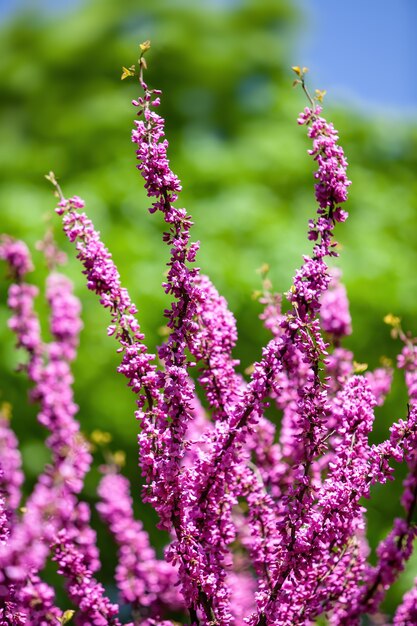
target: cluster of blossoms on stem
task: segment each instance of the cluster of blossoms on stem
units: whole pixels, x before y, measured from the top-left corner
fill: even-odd
[[[382,404],[391,387],[392,367],[386,366],[364,373],[342,341],[352,330],[347,296],[339,273],[327,264],[338,255],[333,230],[348,217],[342,207],[348,193],[347,162],[334,127],[321,116],[320,96],[312,99],[304,83],[304,69],[293,68],[310,102],[297,119],[313,144],[308,152],[317,166],[315,177],[316,217],[309,222],[308,237],[313,251],[303,259],[284,298],[273,292],[269,280],[264,281],[262,321],[272,336],[245,377],[232,353],[237,341],[236,322],[224,298],[195,264],[199,244],[191,239],[192,220],[186,209],[175,207],[182,186],[169,165],[163,118],[156,112],[162,94],[144,82],[145,55],[151,44],[142,43],[138,71],[140,95],[132,102],[139,115],[132,134],[138,165],[150,202],[149,212],[161,216],[165,226],[163,241],[169,248],[168,272],[162,288],[172,301],[165,311],[168,335],[153,355],[149,350],[137,319],[137,308],[121,281],[118,269],[78,196],[66,199],[52,172],[47,177],[55,186],[64,233],[74,246],[89,288],[109,314],[107,334],[117,342],[120,363],[117,369],[135,396],[140,466],[143,480],[142,500],[153,506],[158,516],[158,528],[170,534],[162,559],[158,556],[142,523],[134,517],[130,484],[112,455],[106,459],[98,489],[97,511],[117,546],[117,564],[114,579],[120,596],[117,604],[99,578],[100,561],[88,505],[79,498],[93,455],[81,432],[72,390],[71,362],[75,359],[81,327],[80,306],[69,280],[55,268],[65,260],[49,234],[41,244],[49,272],[46,286],[50,340],[44,341],[34,303],[39,290],[26,280],[33,266],[26,244],[5,236],[0,243],[0,256],[6,263],[11,284],[9,291],[10,327],[26,357],[20,368],[31,383],[30,399],[39,406],[38,421],[46,430],[51,458],[20,510],[23,475],[17,440],[12,432],[6,403],[0,410],[0,625],[44,626],[66,622],[73,617],[82,626],[120,626],[126,614],[129,626],[172,626],[181,622],[193,626],[309,626],[319,619],[330,625],[358,626],[365,615],[387,626],[380,604],[409,559],[416,530],[414,519],[417,500],[417,343],[396,325],[396,333],[404,342],[397,366],[404,369],[409,401],[405,416],[392,423],[389,438],[375,445],[369,442],[376,406]],[[372,486],[393,479],[393,461],[408,465],[401,503],[405,512],[378,546],[373,566],[367,541],[365,499],[370,497]],[[66,611],[57,606],[54,590],[42,577],[48,558],[56,563],[58,574],[65,578],[68,600],[74,608]],[[403,626],[417,624],[417,591],[411,590],[398,608],[392,624]],[[133,65],[122,76],[137,75]]]

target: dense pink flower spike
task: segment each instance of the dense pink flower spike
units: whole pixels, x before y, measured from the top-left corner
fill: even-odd
[[[10,410],[6,403],[0,409],[0,492],[3,496],[5,500],[5,506],[11,521],[19,505],[21,497],[21,486],[23,482],[23,473],[21,469],[21,456],[18,447],[18,441],[10,425],[10,421],[8,413]]]
[[[415,579],[413,588],[405,594],[402,602],[398,608],[395,614],[393,622],[393,626],[411,626],[417,623],[417,581]]]
[[[365,378],[366,378],[378,405],[380,406],[384,403],[386,396],[390,393],[393,377],[393,371],[391,367],[381,367],[374,370],[375,371],[365,372]]]
[[[199,244],[190,240],[191,220],[185,209],[179,209],[174,206],[181,188],[178,178],[171,170],[167,156],[167,142],[164,138],[164,119],[150,109],[159,105],[159,93],[149,89],[140,73],[140,84],[145,95],[134,102],[144,119],[137,122],[131,138],[137,146],[138,168],[142,173],[149,198],[155,198],[150,211],[160,210],[169,229],[162,238],[170,246],[171,254],[167,279],[163,286],[166,292],[174,298],[170,308],[165,313],[170,334],[167,340],[159,349],[158,353],[165,366],[164,395],[164,411],[169,421],[165,441],[167,457],[161,469],[165,478],[165,504],[164,517],[168,517],[177,537],[167,554],[169,559],[179,564],[179,574],[191,619],[196,621],[198,608],[205,614],[205,618],[211,622],[228,624],[232,618],[228,591],[224,584],[226,573],[225,566],[226,543],[233,539],[234,534],[226,509],[224,518],[211,527],[210,521],[195,510],[194,471],[191,467],[180,476],[179,472],[185,452],[184,443],[188,422],[193,418],[190,408],[193,401],[194,391],[187,369],[193,364],[187,360],[186,347],[197,358],[204,356],[195,350],[196,342],[203,340],[196,317],[204,327],[203,310],[199,311],[196,304],[208,296],[204,292],[205,284],[198,276],[198,269],[193,266]],[[229,510],[234,501],[232,497],[226,506]],[[215,351],[211,345],[211,358],[215,357]],[[203,525],[207,530],[202,533]],[[212,290],[211,297],[216,297]]]
[[[101,516],[108,526],[118,547],[119,556],[115,579],[124,602],[132,605],[134,610],[139,611],[145,607],[153,615],[163,614],[165,608],[176,611],[184,608],[183,601],[176,585],[178,581],[178,576],[174,567],[164,561],[158,560],[154,550],[150,544],[148,535],[140,522],[134,519],[128,480],[111,468],[105,468],[106,472],[100,483],[98,491],[101,501],[96,505]]]
[[[6,545],[9,534],[9,522],[7,514],[6,501],[5,497],[0,491],[0,545]],[[0,468],[0,481],[3,477],[3,472]]]
[[[55,606],[55,594],[54,589],[41,580],[38,576],[34,575],[27,582],[21,590],[19,594],[21,604],[30,620],[27,624],[38,624],[42,626],[55,626],[62,615],[62,611]]]
[[[351,319],[346,289],[340,281],[340,272],[333,270],[328,290],[323,293],[321,300],[320,316],[322,329],[337,341],[344,336],[350,335],[352,331],[351,324]]]
[[[381,541],[376,550],[378,561],[374,567],[369,566],[366,572],[364,590],[360,596],[356,609],[356,615],[368,612],[375,613],[378,609],[388,589],[396,579],[410,557],[413,549],[413,541],[417,535],[417,528],[414,521],[415,512],[417,504],[417,473],[416,436],[417,427],[416,416],[416,389],[417,353],[414,342],[400,330],[399,334],[405,345],[398,359],[398,367],[405,369],[405,377],[409,398],[409,410],[407,423],[401,422],[393,425],[390,442],[385,442],[385,449],[381,446],[387,458],[389,453],[395,460],[400,455],[408,464],[408,473],[403,483],[403,491],[401,499],[405,514],[403,518],[396,518],[391,531],[385,539]],[[390,467],[386,465],[386,472],[391,472]],[[414,598],[412,593],[409,598]]]
[[[240,362],[232,358],[232,353],[237,341],[237,335],[236,322],[232,314],[228,309],[225,299],[220,296],[208,277],[200,275],[194,279],[199,288],[196,304],[196,316],[199,328],[193,335],[189,347],[191,354],[200,362],[201,372],[199,381],[205,391],[206,398],[213,410],[212,416],[214,420],[224,420],[231,414],[237,401],[241,398],[245,385],[243,379],[234,371]]]
[[[172,358],[182,360],[175,346],[165,347],[166,353],[165,359],[167,372],[157,372],[153,355],[148,354],[138,322],[134,316],[136,310],[126,290],[121,287],[120,278],[109,253],[100,240],[99,235],[86,215],[77,210],[84,205],[78,197],[66,201],[62,196],[57,212],[63,214],[64,230],[71,241],[77,241],[78,257],[84,265],[88,287],[99,295],[103,306],[111,310],[111,322],[108,332],[116,337],[123,351],[123,359],[118,371],[125,375],[133,392],[137,395],[138,410],[136,414],[142,428],[139,438],[140,458],[142,469],[148,485],[144,493],[145,499],[153,504],[161,519],[160,527],[168,529],[174,528],[178,536],[182,538],[183,534],[179,497],[178,474],[185,449],[182,443],[186,433],[187,420],[173,419],[178,406],[191,419],[192,413],[190,409],[194,396],[185,368],[176,361],[172,362],[170,354],[173,348]],[[189,566],[181,570],[185,585],[190,576]],[[181,508],[186,506],[186,492],[182,493]],[[170,405],[172,412],[172,421],[167,420]],[[193,587],[188,583],[189,592],[194,594]],[[194,602],[194,598],[187,598],[190,603]],[[165,391],[162,397],[161,388]]]
[[[6,600],[3,606],[0,606],[0,626],[26,626],[26,616],[20,609],[20,608],[14,601]],[[12,588],[8,591],[10,591],[10,596],[14,593]]]
[[[58,563],[58,573],[64,576],[67,581],[69,597],[80,608],[83,617],[82,626],[120,626],[120,622],[117,617],[118,611],[118,605],[110,602],[106,597],[103,586],[95,580],[90,569],[85,563],[82,553],[64,529],[57,533],[53,559]]]
[[[50,330],[53,340],[47,344],[42,341],[37,317],[33,307],[33,301],[36,291],[24,282],[25,274],[32,266],[28,252],[23,245],[6,238],[0,248],[1,256],[7,260],[10,274],[17,282],[10,286],[8,304],[13,313],[10,325],[17,338],[17,344],[27,351],[28,360],[24,367],[33,386],[30,398],[40,404],[39,422],[48,429],[50,434],[46,442],[52,453],[51,465],[45,468],[27,501],[22,518],[14,521],[11,534],[6,547],[0,551],[1,580],[13,582],[16,586],[15,598],[24,613],[29,615],[36,612],[39,623],[55,623],[60,611],[53,606],[54,594],[39,578],[38,574],[42,569],[58,530],[63,527],[76,529],[78,545],[82,546],[82,537],[87,535],[84,545],[85,558],[91,561],[97,570],[97,551],[95,547],[95,536],[88,528],[89,515],[81,512],[86,505],[77,504],[76,494],[81,491],[86,473],[90,467],[91,457],[87,444],[81,436],[79,423],[74,419],[77,409],[73,400],[72,385],[73,381],[69,364],[75,357],[81,325],[80,318],[80,303],[73,295],[71,282],[64,276],[52,270],[47,279],[46,295],[50,310]],[[13,458],[13,444],[0,461],[10,475],[13,463],[15,467],[18,461]],[[48,261],[52,269],[52,242],[50,241],[48,251]],[[16,500],[17,496],[12,490],[10,496]],[[8,438],[10,445],[14,441],[9,434]]]
[[[24,242],[10,238],[12,237],[2,236],[0,248],[0,258],[7,262],[11,278],[17,282],[20,282],[26,275],[34,269],[28,248]]]

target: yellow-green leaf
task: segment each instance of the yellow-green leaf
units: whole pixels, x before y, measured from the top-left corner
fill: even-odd
[[[392,368],[393,364],[393,363],[392,359],[386,356],[382,356],[380,359],[381,366],[385,368]]]
[[[143,54],[148,50],[150,49],[151,45],[151,44],[150,40],[146,40],[145,42],[141,43],[139,47],[140,47],[141,53]]]
[[[117,451],[112,454],[113,461],[119,468],[124,467],[126,460],[126,455],[124,451],[118,450],[120,451]]]
[[[127,68],[123,66],[122,69],[121,81],[128,77],[134,76],[135,74],[135,66],[131,66],[130,68]]]
[[[259,268],[258,268],[257,272],[264,276],[270,271],[270,265],[267,263],[263,263],[261,267]]]
[[[4,401],[6,402],[2,402],[0,409],[0,413],[2,418],[8,420],[10,420],[12,415],[12,405],[8,402]]]
[[[90,438],[91,442],[95,443],[97,445],[105,445],[111,442],[112,438],[112,436],[109,432],[105,432],[98,429],[95,430],[91,432]]]
[[[398,328],[400,326],[401,318],[390,313],[383,318],[384,323],[394,328]]]
[[[357,374],[358,374],[362,373],[367,370],[368,366],[369,365],[365,363],[361,363],[354,361],[353,364],[354,373]]]
[[[63,614],[59,619],[62,626],[66,624],[71,620],[75,613],[75,610],[66,610]]]

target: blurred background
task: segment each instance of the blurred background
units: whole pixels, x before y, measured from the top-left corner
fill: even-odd
[[[114,371],[118,362],[114,344],[106,335],[107,317],[86,288],[73,252],[60,232],[59,219],[53,214],[54,197],[43,175],[53,168],[67,196],[77,194],[86,200],[87,210],[113,254],[126,286],[139,307],[141,323],[152,350],[159,343],[165,300],[160,287],[168,255],[161,242],[162,224],[157,215],[150,216],[130,137],[135,112],[130,102],[138,93],[135,82],[120,81],[121,67],[137,62],[139,42],[150,39],[148,82],[164,91],[161,112],[166,117],[172,167],[184,183],[181,201],[195,220],[194,238],[202,241],[198,262],[228,301],[237,318],[240,340],[236,353],[243,370],[256,359],[268,337],[259,320],[260,306],[251,296],[261,285],[257,268],[268,262],[274,289],[286,292],[303,253],[311,250],[306,238],[307,221],[315,212],[312,170],[305,130],[296,125],[297,114],[306,104],[301,91],[292,89],[291,65],[308,66],[310,88],[326,89],[325,112],[337,127],[350,164],[350,219],[336,231],[343,252],[338,260],[350,298],[354,332],[345,345],[354,351],[356,360],[377,367],[383,355],[395,359],[400,346],[391,339],[382,319],[389,312],[402,316],[404,328],[417,334],[417,180],[417,94],[415,80],[417,4],[411,0],[389,3],[352,1],[347,5],[323,0],[153,0],[152,4],[129,0],[74,0],[47,2],[0,0],[0,79],[2,87],[0,107],[0,231],[23,239],[33,247],[52,223],[58,240],[69,256],[68,272],[82,301],[84,326],[78,358],[74,367],[76,396],[83,430],[88,433],[97,428],[113,433],[113,449],[124,448],[134,493],[139,494],[134,398]],[[7,280],[0,281],[0,337],[1,399],[13,403],[12,424],[21,441],[28,491],[47,460],[42,429],[36,425],[36,407],[26,404],[27,381],[14,371],[20,356],[13,350],[13,337],[6,327]],[[376,491],[369,513],[369,537],[372,547],[384,536],[400,510],[401,471],[396,482]],[[401,375],[397,373],[391,396],[377,414],[375,442],[386,438],[391,421],[405,416],[407,399]],[[413,559],[388,596],[385,608],[390,613],[417,573],[417,559]],[[116,557],[100,529],[104,582],[110,577]],[[138,514],[144,519],[155,541],[162,545],[152,512],[135,500]],[[46,275],[41,253],[34,251],[34,281],[42,285]],[[86,481],[85,496],[94,503],[98,472],[95,468]],[[47,313],[40,297],[39,313],[45,321]]]

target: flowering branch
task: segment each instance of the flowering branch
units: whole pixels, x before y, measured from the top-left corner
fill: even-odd
[[[411,555],[417,503],[417,342],[403,332],[396,317],[389,316],[393,331],[404,343],[397,366],[404,369],[409,398],[407,417],[393,422],[388,440],[371,445],[368,438],[373,426],[375,406],[383,403],[391,385],[392,368],[387,366],[365,373],[367,365],[354,362],[353,354],[342,347],[343,338],[352,332],[346,291],[338,274],[327,265],[337,255],[334,226],[348,218],[342,207],[348,193],[347,162],[335,128],[321,116],[323,91],[312,96],[305,83],[306,68],[292,67],[309,103],[298,119],[313,143],[308,152],[317,166],[314,176],[317,213],[307,226],[312,252],[304,257],[284,298],[275,294],[263,268],[262,319],[272,334],[256,363],[241,375],[233,353],[237,340],[236,322],[225,301],[195,264],[199,243],[192,241],[190,214],[176,205],[182,184],[170,168],[164,120],[157,112],[162,92],[149,88],[144,78],[150,42],[141,43],[138,65],[123,69],[122,78],[137,77],[141,94],[133,102],[138,117],[132,135],[137,161],[151,205],[149,211],[164,220],[163,242],[169,246],[168,272],[162,286],[171,301],[165,312],[168,333],[155,355],[150,353],[137,318],[137,309],[123,285],[116,266],[77,195],[66,199],[52,171],[47,177],[54,186],[65,235],[74,244],[89,288],[110,315],[107,334],[115,338],[120,359],[119,371],[136,397],[140,467],[144,478],[143,500],[151,504],[159,517],[158,528],[171,533],[164,560],[159,560],[141,523],[134,518],[130,486],[116,462],[117,455],[104,457],[97,508],[116,544],[118,559],[115,576],[122,603],[129,605],[135,626],[174,626],[174,614],[196,626],[307,626],[322,615],[334,626],[359,626],[362,615],[376,613],[385,593]],[[26,245],[5,236],[0,242],[0,258],[6,260],[12,284],[9,291],[10,326],[27,358],[22,367],[32,384],[31,398],[39,403],[39,422],[47,428],[52,461],[42,473],[22,512],[18,510],[22,478],[17,442],[6,419],[7,405],[0,406],[0,624],[66,624],[75,611],[62,612],[55,606],[54,591],[40,577],[50,549],[76,610],[78,624],[121,626],[119,606],[110,601],[94,574],[99,568],[95,531],[90,526],[90,508],[78,499],[92,457],[76,422],[70,365],[76,354],[81,323],[79,303],[69,282],[55,267],[64,260],[49,233],[41,244],[48,270],[46,297],[50,310],[50,342],[43,341],[33,302],[38,290],[25,281],[32,264]],[[372,485],[393,479],[393,461],[409,465],[402,496],[404,515],[377,548],[377,565],[369,565],[364,499],[370,497]],[[407,593],[393,620],[396,626],[414,621],[417,593]],[[274,410],[283,415],[280,423],[267,419]],[[98,441],[105,435],[95,432],[91,438]]]

